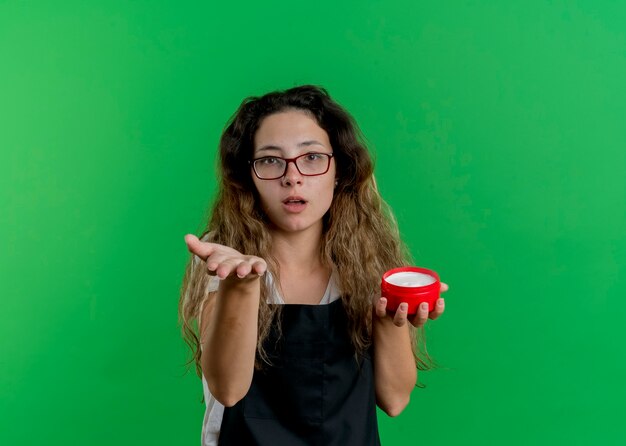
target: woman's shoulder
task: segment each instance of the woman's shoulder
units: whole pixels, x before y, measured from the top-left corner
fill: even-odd
[[[271,272],[267,271],[262,278],[270,291],[271,295],[269,297],[272,303],[280,304],[284,303],[275,285],[275,282]],[[216,292],[219,288],[221,281],[219,277],[215,276],[211,276],[208,283],[207,288],[207,293]]]
[[[339,286],[339,277],[337,271],[333,268],[326,290],[319,303],[320,304],[327,304],[339,299],[341,295],[341,290]],[[268,270],[265,274],[263,278],[267,287],[270,291],[270,295],[268,297],[268,303],[279,304],[284,304],[285,302],[280,293],[278,288],[275,283],[275,280],[272,274]],[[208,283],[207,290],[209,293],[218,291],[221,280],[216,276],[211,276]]]

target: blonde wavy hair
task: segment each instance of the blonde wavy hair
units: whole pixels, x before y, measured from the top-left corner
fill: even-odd
[[[371,344],[373,297],[379,292],[382,274],[389,269],[411,264],[408,251],[400,239],[396,222],[390,209],[379,194],[373,174],[374,166],[360,130],[351,115],[332,99],[325,89],[310,84],[285,90],[272,92],[260,97],[247,97],[227,124],[219,143],[219,187],[210,218],[199,239],[231,247],[246,255],[255,255],[266,260],[269,270],[279,284],[280,278],[279,264],[271,253],[272,240],[268,229],[268,219],[261,207],[259,197],[253,182],[249,162],[252,157],[254,135],[265,117],[285,110],[298,110],[308,112],[328,134],[337,168],[338,182],[330,209],[324,217],[320,257],[325,266],[335,268],[338,274],[338,284],[342,292],[342,302],[350,322],[348,329],[356,352],[363,353]],[[195,362],[197,374],[201,377],[200,358],[201,354],[197,320],[203,302],[208,295],[209,276],[204,261],[191,254],[182,282],[179,306],[179,315],[184,339],[191,348],[192,356],[188,363]],[[263,346],[273,324],[280,324],[281,305],[268,304],[269,289],[262,280],[261,297],[258,317],[257,368],[269,362]],[[423,328],[417,329],[411,326],[411,336],[415,360],[419,370],[429,369],[433,364],[426,348]]]

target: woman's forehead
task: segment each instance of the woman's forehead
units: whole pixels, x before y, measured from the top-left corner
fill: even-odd
[[[324,147],[330,149],[330,144],[328,135],[325,130],[321,128],[310,114],[304,111],[296,110],[290,110],[266,116],[261,122],[254,136],[254,144],[255,152],[275,150],[284,150],[301,148],[318,147]]]

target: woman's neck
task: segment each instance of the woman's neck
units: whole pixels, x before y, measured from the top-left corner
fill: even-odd
[[[320,253],[321,249],[321,228],[320,231],[310,231],[292,234],[288,233],[274,233],[272,237],[272,252],[279,264],[281,271],[299,271],[303,272],[316,270],[322,266]]]

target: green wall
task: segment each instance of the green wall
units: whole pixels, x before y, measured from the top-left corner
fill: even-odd
[[[321,1],[312,3],[228,2],[0,1],[0,393],[0,445],[198,445],[203,412],[200,381],[183,367],[187,354],[176,322],[178,291],[187,255],[182,235],[200,231],[214,190],[215,149],[223,125],[244,96],[303,83],[322,84],[355,115],[375,152],[379,187],[396,212],[402,232],[418,264],[435,269],[450,286],[445,317],[428,325],[430,351],[443,367],[420,376],[427,387],[414,391],[410,407],[397,419],[380,418],[384,444],[612,445],[626,442],[623,414],[626,397],[625,311],[626,281],[626,3],[618,1]]]

